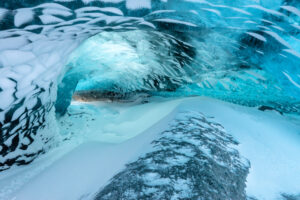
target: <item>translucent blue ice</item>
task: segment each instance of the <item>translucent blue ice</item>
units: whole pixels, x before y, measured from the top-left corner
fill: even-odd
[[[78,0],[31,1],[30,0],[0,1],[0,170],[4,170],[15,164],[20,165],[29,163],[39,155],[55,145],[56,134],[54,128],[56,123],[54,113],[59,117],[65,114],[74,94],[84,92],[92,98],[101,98],[111,95],[122,99],[138,94],[169,96],[183,96],[198,95],[209,96],[240,104],[251,106],[270,106],[281,112],[299,114],[300,104],[300,5],[298,0],[210,0]],[[96,92],[94,96],[89,94],[90,91]]]

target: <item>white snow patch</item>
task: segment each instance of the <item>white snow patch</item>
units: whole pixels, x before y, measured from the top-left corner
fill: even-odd
[[[248,175],[246,191],[248,195],[252,195],[262,200],[275,199],[280,196],[280,193],[288,193],[292,194],[296,191],[300,191],[300,173],[300,157],[298,156],[300,152],[300,128],[299,117],[293,118],[282,116],[275,112],[263,112],[256,109],[239,106],[210,99],[202,98],[195,98],[194,102],[190,102],[180,107],[183,109],[189,109],[198,110],[207,115],[216,117],[213,119],[224,127],[228,133],[234,136],[240,143],[238,150],[240,151],[241,155],[250,160],[251,164],[250,174]]]
[[[63,22],[64,20],[59,18],[52,15],[44,14],[45,15],[40,15],[39,17],[41,20],[43,24],[50,24]]]
[[[124,15],[122,11],[120,9],[112,7],[105,7],[101,8],[97,7],[92,7],[93,6],[89,7],[86,7],[80,8],[74,11],[78,14],[80,13],[91,12],[96,12],[98,11],[103,12],[107,12],[123,16]]]
[[[8,50],[0,52],[0,64],[1,62],[3,66],[6,67],[17,65],[29,62],[29,61],[34,59],[35,57],[35,56],[32,52],[28,51],[9,50]]]
[[[300,10],[295,7],[291,6],[282,6],[280,7],[286,10],[292,12],[290,13],[294,13],[294,14],[299,16],[300,18]]]
[[[16,14],[14,18],[14,23],[16,27],[22,26],[23,25],[32,21],[34,16],[34,12],[30,9],[25,8],[21,9],[18,9]]]
[[[156,29],[155,25],[149,22],[145,21],[141,22],[140,21],[139,25],[143,25],[148,26],[152,28]]]
[[[284,49],[282,50],[297,57],[300,58],[300,53],[295,51],[296,50],[290,49]]]
[[[131,10],[142,9],[151,9],[151,0],[126,0],[126,8]]]
[[[55,153],[60,155],[53,164],[53,158],[47,159],[40,158],[31,166],[25,166],[26,170],[18,174],[2,173],[0,177],[0,195],[1,199],[10,199],[14,197],[18,199],[42,200],[53,200],[78,199],[83,195],[95,192],[107,182],[110,178],[124,167],[126,163],[136,160],[142,154],[150,151],[152,147],[150,143],[157,137],[157,134],[164,130],[168,123],[172,118],[173,114],[170,113],[180,101],[174,101],[171,107],[167,108],[166,104],[158,104],[156,110],[161,112],[152,113],[153,117],[143,117],[146,111],[150,114],[152,110],[152,106],[146,106],[145,108],[129,110],[125,108],[121,112],[125,120],[136,122],[129,127],[120,126],[118,131],[129,134],[135,127],[139,128],[136,124],[145,127],[140,129],[145,129],[150,125],[151,127],[137,136],[131,135],[132,139],[129,139],[123,143],[115,144],[99,142],[101,140],[92,141],[88,138],[82,145],[82,138],[76,138],[70,143],[55,150],[51,155],[55,157]],[[38,167],[49,166],[44,171],[40,172]],[[61,158],[62,152],[69,153]],[[99,125],[93,130],[101,129],[101,125]],[[112,137],[111,142],[115,143],[116,139]],[[117,105],[116,110],[121,109]],[[114,128],[118,128],[117,122]],[[28,176],[32,177],[29,180]]]
[[[222,14],[221,13],[219,10],[207,8],[201,8],[201,9],[209,12],[214,13],[219,16],[221,17]]]
[[[250,35],[257,39],[262,41],[265,42],[267,41],[266,38],[259,34],[252,32],[246,32],[246,34]]]
[[[72,15],[72,13],[70,11],[63,9],[45,8],[47,9],[43,9],[42,13],[46,15],[55,15],[59,16],[68,17]]]
[[[41,4],[33,8],[52,8],[57,9],[70,10],[70,9],[60,4],[56,3],[43,3],[45,4]]]
[[[283,45],[289,48],[291,48],[291,46],[281,37],[276,33],[271,31],[263,31],[273,37],[275,39]]]
[[[104,12],[108,12],[123,16],[124,15],[122,11],[120,9],[112,7],[102,7],[104,8],[100,8],[100,11]]]
[[[13,95],[14,89],[7,89],[1,92],[0,93],[0,100],[1,98],[0,104],[0,108],[4,110],[11,104],[12,104],[14,100]]]
[[[22,36],[17,36],[19,37],[13,37],[2,39],[0,39],[0,51],[3,50],[13,50],[18,49],[24,46],[29,43],[29,42],[26,37]]]
[[[189,26],[197,27],[198,26],[192,23],[179,20],[164,18],[160,19],[156,19],[152,21],[165,22],[170,23],[181,24]]]
[[[167,128],[169,122],[176,118],[176,114],[186,111],[198,111],[207,116],[214,116],[212,120],[221,124],[230,135],[240,142],[238,149],[242,156],[250,160],[251,168],[247,180],[247,194],[263,200],[270,199],[276,199],[282,193],[293,193],[300,190],[300,156],[300,128],[299,117],[293,116],[282,116],[275,112],[263,112],[253,108],[244,107],[208,98],[194,97],[168,101],[161,99],[152,99],[149,104],[125,106],[105,103],[90,105],[97,107],[95,111],[99,116],[96,120],[97,126],[90,126],[91,131],[97,132],[91,138],[82,125],[70,129],[82,131],[66,145],[59,148],[52,153],[40,158],[30,165],[15,169],[18,173],[2,172],[0,178],[0,197],[5,200],[13,198],[20,199],[41,200],[53,200],[78,199],[84,195],[92,194],[105,185],[112,176],[124,168],[125,164],[135,160],[140,156],[152,150],[150,142],[157,138],[159,133]],[[144,178],[149,178],[151,185],[168,184],[168,179],[162,179],[154,174],[149,174]],[[99,129],[104,129],[107,123],[106,131],[110,131],[113,137],[106,137],[105,142],[100,140],[106,135]],[[178,187],[188,188],[188,180],[178,180]],[[186,162],[186,158],[179,158],[171,161],[174,165]],[[80,119],[72,118],[73,122],[78,123]],[[57,153],[65,156],[53,158]],[[188,155],[192,153],[187,149],[184,153]],[[81,107],[78,103],[76,110]],[[89,109],[91,115],[93,109]],[[48,166],[41,169],[40,166]],[[80,121],[85,122],[85,118]]]

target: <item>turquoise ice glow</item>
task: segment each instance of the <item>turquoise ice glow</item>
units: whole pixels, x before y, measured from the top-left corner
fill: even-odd
[[[216,0],[209,1],[201,0],[58,0],[51,1],[43,0],[28,0],[0,1],[0,128],[1,132],[0,143],[0,170],[7,170],[10,166],[28,164],[40,154],[45,152],[55,144],[54,140],[58,138],[53,130],[56,125],[54,114],[64,115],[75,92],[96,90],[102,94],[118,94],[120,98],[129,94],[145,93],[149,95],[166,96],[183,96],[198,95],[209,96],[249,106],[267,105],[281,112],[299,114],[300,88],[300,6],[298,0],[238,0],[234,1]]]

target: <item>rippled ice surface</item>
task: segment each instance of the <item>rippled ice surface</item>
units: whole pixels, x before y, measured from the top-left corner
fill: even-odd
[[[131,118],[132,113],[122,115],[114,103],[106,106],[106,102],[117,102],[126,107],[144,105],[145,109],[136,112],[142,113],[153,106],[151,97],[177,98],[193,96],[207,96],[262,111],[276,113],[293,124],[299,124],[300,102],[300,2],[296,0],[237,0],[233,1],[217,0],[208,1],[202,0],[83,0],[79,1],[67,0],[15,0],[0,2],[0,170],[4,177],[36,163],[35,159],[46,159],[48,151],[54,151],[70,142],[73,147],[87,140],[99,140],[111,143],[121,143],[133,138],[160,121],[176,107],[171,105],[157,113],[153,107],[152,118],[138,121],[134,120],[126,125],[117,126]],[[260,163],[253,160],[249,152],[254,146],[238,153],[233,165],[239,163],[239,153],[250,161],[250,166],[246,164],[237,168],[247,174],[249,169],[251,178],[251,162]],[[104,115],[102,120],[89,124],[86,118],[76,119],[80,105],[90,121],[94,121],[92,116]],[[300,191],[296,190],[291,180],[293,191],[276,189],[273,191],[286,193],[282,198],[295,199]],[[238,194],[228,193],[228,198],[235,199],[246,198],[245,185],[241,184]],[[128,189],[126,194],[115,194],[114,198],[129,197],[141,192],[142,187]],[[111,184],[120,177],[128,177],[134,167],[113,178]],[[298,165],[291,160],[284,160],[284,165],[297,169]],[[177,191],[174,185],[170,184],[165,189],[155,188],[163,193],[170,190]],[[256,140],[269,140],[273,137],[257,136]],[[104,191],[109,191],[110,187],[126,187],[122,185],[108,185]],[[286,148],[299,140],[295,139],[285,143]],[[96,127],[101,127],[101,137],[95,133]],[[123,135],[117,133],[123,129],[131,133]],[[299,134],[299,129],[295,128],[287,136],[295,133]],[[225,147],[218,156],[227,155]],[[137,154],[142,160],[148,158],[141,153]],[[96,106],[87,102],[100,102],[101,106]],[[212,199],[222,198],[211,195],[205,198]],[[141,181],[130,175],[132,182]],[[148,194],[142,198],[150,198],[154,190]],[[237,142],[242,142],[242,138],[235,135]],[[296,148],[290,151],[295,154],[300,153]],[[122,164],[129,163],[136,163],[129,159]],[[179,192],[175,199],[185,194]],[[13,191],[10,187],[3,194]],[[214,170],[210,175],[214,176],[218,173]],[[194,193],[203,198],[203,193]],[[257,128],[263,128],[256,124],[252,125]],[[198,142],[205,139],[197,137]],[[105,193],[99,191],[98,197]],[[112,108],[106,113],[107,106]],[[20,181],[20,186],[27,181]],[[189,112],[195,108],[189,107]],[[151,143],[152,138],[145,143]],[[249,131],[245,135],[253,133]]]

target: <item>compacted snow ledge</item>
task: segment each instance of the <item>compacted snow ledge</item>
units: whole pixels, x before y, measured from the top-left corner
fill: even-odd
[[[278,112],[274,111],[263,112],[253,108],[244,107],[207,98],[196,98],[181,105],[181,109],[195,109],[199,110],[207,115],[213,116],[217,122],[223,125],[227,132],[231,134],[240,144],[238,149],[241,155],[248,159],[251,164],[250,172],[247,178],[247,186],[246,191],[248,196],[254,197],[260,200],[281,199],[281,193],[292,194],[296,195],[300,193],[300,136],[300,120],[299,116],[289,117],[280,115]]]
[[[261,200],[280,199],[282,193],[291,194],[296,194],[300,192],[300,130],[299,119],[283,116],[274,111],[263,112],[256,109],[239,106],[208,98],[195,97],[169,101],[159,99],[150,101],[156,105],[154,115],[146,114],[144,118],[129,117],[133,114],[138,115],[145,113],[151,113],[151,104],[137,105],[134,109],[123,112],[121,119],[129,121],[138,127],[143,126],[148,128],[139,134],[130,134],[132,138],[118,144],[113,144],[106,142],[89,141],[79,146],[56,161],[12,194],[6,191],[8,195],[2,199],[46,200],[91,199],[100,188],[105,188],[111,178],[118,173],[124,171],[126,164],[134,162],[140,157],[147,157],[147,153],[156,151],[151,142],[160,138],[162,132],[171,128],[168,124],[181,113],[190,111],[203,113],[206,118],[211,117],[208,121],[213,121],[223,126],[228,136],[232,135],[240,144],[236,147],[241,155],[251,162],[250,172],[247,177],[246,188],[247,195]],[[190,188],[188,180],[178,180],[173,187],[183,191]],[[0,173],[0,185],[11,183],[14,177],[4,179]],[[161,119],[149,128],[149,124],[143,125],[141,118],[146,121],[157,119]],[[144,177],[150,184],[152,180],[157,179],[155,172]],[[177,160],[179,165],[185,162],[186,157],[175,158],[173,163]],[[189,149],[182,149],[181,153],[189,153]],[[125,126],[123,126],[122,134],[126,133]],[[200,151],[210,154],[205,148]],[[169,105],[172,109],[165,109]],[[124,141],[124,134],[122,139],[118,141]],[[135,113],[140,110],[142,113]]]

